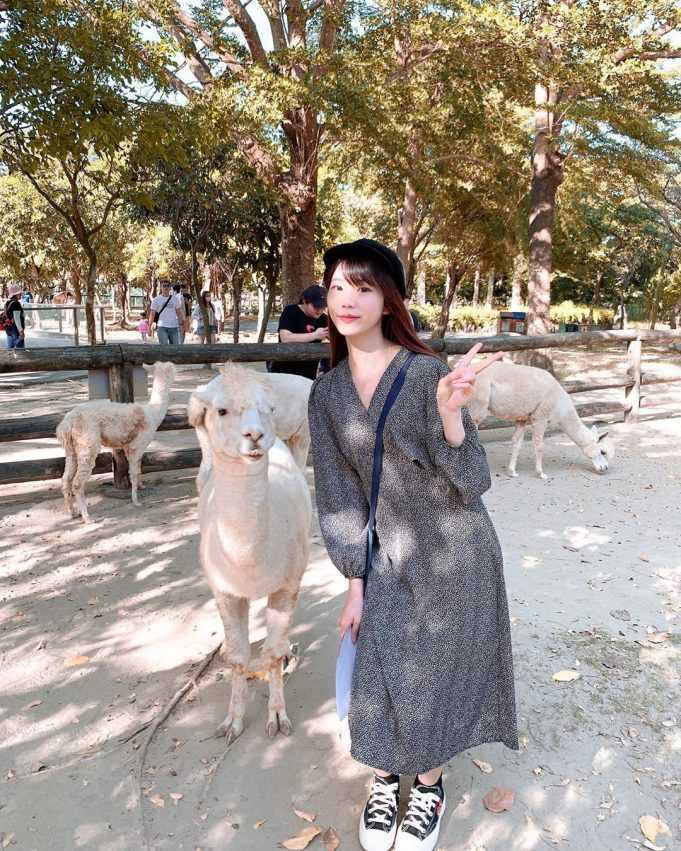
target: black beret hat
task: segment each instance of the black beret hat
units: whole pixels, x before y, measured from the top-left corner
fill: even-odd
[[[393,280],[402,297],[406,298],[406,284],[403,266],[397,254],[392,249],[377,241],[363,238],[349,243],[344,243],[336,245],[326,251],[323,256],[324,263],[327,268],[340,259],[372,259],[380,264]]]

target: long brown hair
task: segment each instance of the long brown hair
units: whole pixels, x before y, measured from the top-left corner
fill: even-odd
[[[324,284],[328,292],[335,270],[340,268],[348,282],[353,286],[368,285],[376,287],[382,291],[384,298],[384,308],[389,312],[382,318],[382,333],[385,339],[414,352],[438,357],[418,336],[414,328],[410,315],[392,278],[378,261],[367,258],[341,258],[329,267],[324,272]],[[349,355],[345,337],[340,334],[329,316],[329,336],[331,348],[331,365],[334,367]]]

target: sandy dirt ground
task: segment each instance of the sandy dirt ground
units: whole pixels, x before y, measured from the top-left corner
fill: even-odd
[[[197,560],[195,470],[150,475],[143,509],[106,496],[101,477],[90,482],[91,527],[65,517],[57,481],[0,487],[0,847],[23,849],[164,849],[265,851],[309,826],[293,809],[315,815],[315,825],[335,828],[343,849],[358,849],[356,826],[370,772],[352,761],[339,742],[334,712],[332,672],[345,582],[328,561],[314,522],[311,557],[291,638],[299,646],[300,661],[287,682],[288,709],[296,728],[291,738],[265,738],[267,682],[250,682],[246,732],[229,750],[213,733],[226,712],[230,677],[217,657],[157,730],[141,762],[149,726],[220,640],[222,627]],[[667,417],[609,426],[619,454],[607,475],[599,476],[564,434],[547,438],[544,482],[535,478],[529,441],[521,456],[518,479],[507,477],[508,430],[483,433],[494,481],[486,501],[502,542],[513,632],[520,752],[492,743],[455,756],[445,769],[449,803],[438,846],[445,851],[521,851],[548,846],[583,851],[681,847],[681,543],[679,515],[681,476],[681,384],[655,390],[667,401]],[[18,416],[65,410],[86,395],[81,378],[0,391],[4,413]],[[559,355],[559,372],[572,378],[622,374],[623,349]],[[51,441],[0,445],[0,457],[13,460],[58,452]],[[514,791],[511,811],[493,814],[483,807],[482,798],[495,786]],[[681,375],[681,356],[649,350],[651,370]],[[183,370],[171,403],[178,403],[210,372]],[[646,847],[640,816],[655,817],[666,825]],[[250,641],[257,643],[264,635],[262,608],[253,606]],[[161,433],[158,446],[190,445],[193,434]],[[554,673],[569,670],[580,674],[572,682],[554,682]],[[309,849],[325,848],[319,835]]]

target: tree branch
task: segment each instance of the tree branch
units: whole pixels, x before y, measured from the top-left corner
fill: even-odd
[[[223,5],[232,16],[236,24],[241,30],[246,40],[252,59],[262,67],[268,69],[267,55],[256,27],[253,20],[247,12],[245,6],[238,0],[223,0]]]
[[[647,58],[678,58],[676,57],[667,57],[655,55],[666,51],[650,51],[646,50],[644,44],[639,47],[633,47],[623,48],[615,53],[612,60],[614,64],[620,64],[625,61],[632,58],[638,58],[643,54],[647,54]],[[675,25],[671,23],[666,23],[661,25],[650,33],[646,40],[647,44],[655,40],[663,37],[676,29]],[[671,52],[678,53],[678,51],[672,51]]]

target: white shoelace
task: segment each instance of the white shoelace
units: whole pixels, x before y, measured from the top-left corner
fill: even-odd
[[[396,794],[398,787],[398,783],[387,784],[374,780],[371,789],[367,806],[368,821],[371,825],[376,824],[390,826],[396,807]],[[380,809],[383,812],[375,812]]]
[[[419,833],[423,833],[427,827],[434,810],[440,800],[440,796],[432,792],[421,791],[418,787],[414,786],[411,791],[406,814],[402,824],[402,829],[409,827],[415,828]]]

